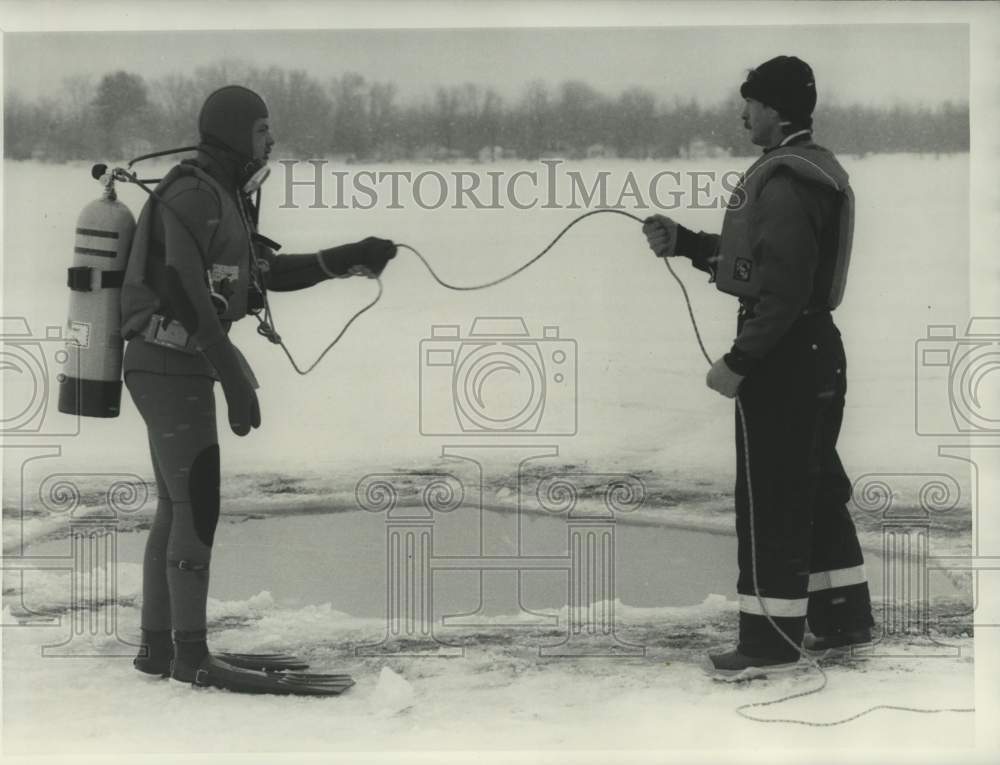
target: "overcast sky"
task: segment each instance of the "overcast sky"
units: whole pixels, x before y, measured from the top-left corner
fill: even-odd
[[[26,96],[42,93],[55,94],[66,76],[81,74],[97,77],[121,68],[151,79],[172,72],[192,73],[196,67],[223,58],[236,58],[260,64],[303,69],[321,80],[352,70],[370,79],[396,82],[402,102],[428,94],[435,86],[471,82],[495,87],[506,98],[516,97],[527,82],[538,78],[553,83],[577,78],[610,95],[633,85],[645,86],[667,102],[676,97],[714,103],[734,95],[746,69],[780,53],[797,55],[813,65],[821,101],[937,104],[947,100],[967,102],[969,83],[968,29],[963,25],[911,25],[569,29],[384,30],[60,33],[8,33],[4,35],[4,88]]]

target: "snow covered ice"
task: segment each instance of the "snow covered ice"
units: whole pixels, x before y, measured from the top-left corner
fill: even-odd
[[[820,679],[812,672],[740,686],[722,685],[708,678],[695,659],[703,650],[731,639],[737,604],[719,595],[688,609],[619,609],[625,638],[647,642],[649,649],[643,659],[541,659],[532,646],[538,634],[514,627],[484,628],[467,634],[468,648],[463,658],[354,658],[350,649],[377,637],[384,625],[322,608],[282,610],[261,597],[251,604],[210,603],[210,627],[214,644],[233,650],[291,650],[309,660],[317,671],[350,668],[359,682],[346,696],[328,700],[246,697],[215,690],[196,691],[177,683],[138,676],[126,658],[44,659],[38,656],[39,644],[60,641],[60,627],[9,628],[5,643],[5,746],[7,752],[81,754],[172,751],[222,752],[312,750],[649,748],[729,748],[763,736],[758,725],[735,716],[734,706],[813,687]],[[967,706],[972,694],[972,640],[948,638],[963,654],[955,660],[908,657],[901,643],[892,659],[871,659],[856,666],[830,666],[830,686],[822,694],[757,713],[822,722],[849,716],[874,703],[932,706]],[[901,747],[930,748],[973,739],[972,716],[938,715],[915,726],[904,712],[879,712],[850,724],[850,746],[881,747],[892,737]],[[790,727],[781,731],[784,746],[842,746],[844,730]],[[119,609],[125,634],[137,628],[137,612],[132,607]],[[183,729],[186,735],[180,744],[174,731]]]
[[[402,251],[386,275],[384,300],[357,323],[314,374],[301,379],[246,320],[233,333],[260,378],[263,428],[246,440],[222,431],[223,515],[217,541],[238,540],[226,564],[245,589],[219,581],[209,608],[211,646],[234,651],[291,651],[308,659],[316,671],[349,671],[359,683],[343,697],[331,700],[250,698],[140,677],[127,657],[44,658],[40,648],[62,642],[73,616],[68,572],[4,572],[4,625],[4,648],[4,746],[7,753],[98,754],[113,751],[249,751],[477,748],[744,747],[768,729],[736,716],[735,706],[813,687],[815,672],[720,689],[698,666],[705,652],[731,642],[736,625],[735,583],[674,602],[614,604],[620,640],[647,648],[644,656],[578,659],[539,657],[539,647],[559,639],[548,626],[510,626],[515,616],[498,612],[448,634],[461,656],[359,656],[354,649],[380,641],[387,625],[377,614],[385,596],[381,580],[359,594],[372,608],[346,611],[332,598],[288,595],[308,588],[291,558],[352,556],[353,537],[305,539],[306,522],[271,543],[248,538],[281,515],[356,516],[355,485],[365,474],[441,466],[442,439],[420,435],[418,346],[436,324],[458,324],[465,333],[476,316],[523,316],[533,335],[549,324],[577,343],[579,432],[561,441],[552,467],[641,475],[649,500],[619,525],[647,526],[666,536],[678,527],[713,533],[704,555],[734,565],[720,545],[731,544],[732,408],[703,386],[704,370],[677,286],[647,249],[637,225],[615,215],[583,221],[543,260],[513,281],[477,294],[454,294],[437,289],[418,261]],[[846,422],[839,447],[849,473],[938,473],[950,475],[962,491],[959,507],[935,521],[932,552],[959,554],[971,549],[970,477],[961,463],[938,456],[936,442],[914,434],[915,346],[931,323],[964,326],[969,317],[968,157],[892,156],[845,160],[859,202],[850,287],[837,316],[850,363]],[[278,208],[279,182],[266,187],[262,230],[294,253],[377,234],[419,247],[446,280],[477,283],[508,272],[539,250],[576,213],[563,210],[319,210]],[[34,333],[65,322],[64,290],[15,289],[16,285],[64,284],[75,211],[99,192],[86,167],[5,162],[5,203],[4,314],[25,317]],[[758,713],[821,722],[849,716],[872,704],[971,707],[974,645],[956,614],[970,607],[959,580],[949,598],[931,602],[935,639],[955,649],[951,658],[929,657],[905,640],[889,641],[893,656],[830,666],[827,691]],[[22,478],[5,459],[5,552],[65,542],[67,517],[46,508],[36,489],[52,473],[131,473],[151,481],[144,426],[128,399],[117,421],[85,420],[81,434],[60,440],[61,453],[29,464]],[[300,359],[313,359],[351,314],[371,298],[375,286],[361,279],[325,285],[300,296],[273,297],[280,332]],[[849,746],[948,747],[974,741],[972,715],[913,715],[883,710],[849,724]],[[717,356],[734,335],[734,304],[684,264],[680,265],[707,347]],[[138,632],[140,569],[137,557],[117,562],[117,588],[99,612],[115,611],[119,636],[133,643]],[[488,469],[491,509],[512,514],[517,498],[514,464]],[[784,726],[784,746],[843,746],[845,730]],[[653,175],[662,164],[602,160],[578,166]],[[718,231],[721,210],[678,211],[686,226]],[[148,522],[153,497],[120,524],[122,545]],[[857,514],[867,553],[879,551],[879,518]],[[743,168],[749,159],[690,162],[698,170]],[[100,509],[99,475],[78,513]],[[258,563],[275,582],[276,595],[246,572]],[[142,192],[125,188],[120,196],[137,212]],[[95,636],[95,655],[118,643]],[[886,283],[885,274],[899,274],[904,287]]]

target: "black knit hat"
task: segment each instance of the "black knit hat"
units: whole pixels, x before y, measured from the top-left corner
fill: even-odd
[[[269,117],[266,104],[258,94],[242,86],[230,85],[219,89],[210,94],[202,107],[199,117],[199,130],[202,140],[211,143],[219,144],[246,158],[251,158],[253,154],[252,131],[254,120]]]
[[[778,111],[781,117],[795,125],[811,126],[812,122],[811,116],[816,104],[817,97],[814,76],[810,66],[795,56],[778,56],[767,61],[748,72],[747,79],[740,88],[741,97],[754,99]]]

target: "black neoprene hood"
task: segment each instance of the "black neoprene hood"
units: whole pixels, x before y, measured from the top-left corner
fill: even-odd
[[[269,116],[266,104],[258,94],[242,86],[230,85],[219,89],[210,94],[203,105],[199,117],[199,131],[203,141],[220,144],[245,158],[253,158],[253,142],[252,131],[255,120]]]

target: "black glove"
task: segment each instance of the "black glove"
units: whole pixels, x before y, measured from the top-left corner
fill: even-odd
[[[355,269],[364,269],[375,276],[380,276],[388,261],[395,257],[397,249],[392,241],[373,237],[369,237],[359,242],[340,246],[319,251],[319,257],[325,271],[331,276],[347,276]]]
[[[231,428],[237,436],[246,436],[252,428],[259,428],[261,421],[259,405],[255,391],[242,366],[234,346],[227,338],[207,348],[203,349],[203,353],[218,373],[228,407],[228,418]]]
[[[676,255],[677,235],[677,223],[668,217],[657,214],[649,217],[644,221],[643,230],[650,247],[658,257],[671,257]]]

